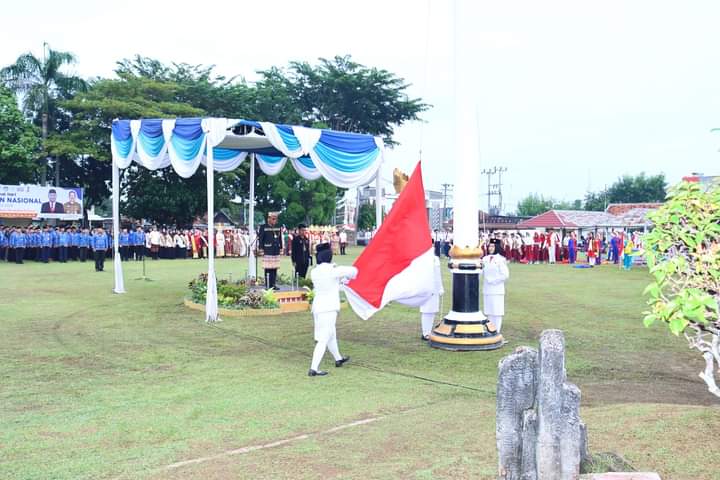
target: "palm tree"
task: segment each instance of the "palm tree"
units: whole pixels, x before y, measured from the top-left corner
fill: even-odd
[[[86,84],[84,80],[76,76],[66,74],[60,71],[63,66],[74,64],[77,58],[71,53],[52,50],[45,42],[43,48],[43,59],[38,58],[30,52],[20,55],[15,63],[0,70],[0,77],[5,85],[21,97],[24,113],[37,121],[39,118],[42,128],[42,138],[44,147],[50,129],[54,127],[58,112],[57,100],[71,97],[75,92],[86,90]],[[41,173],[41,184],[46,183],[48,165],[46,160]],[[59,183],[60,165],[59,158],[55,165],[55,185]]]

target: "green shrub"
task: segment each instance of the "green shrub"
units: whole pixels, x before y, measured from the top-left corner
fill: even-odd
[[[219,280],[217,287],[217,291],[218,305],[227,308],[242,309],[247,308],[252,309],[275,308],[279,308],[279,302],[272,290],[255,289],[251,289],[244,280],[233,282],[226,280]],[[190,292],[190,297],[194,303],[205,303],[207,296],[207,274],[200,274],[197,278],[192,280],[188,285]]]
[[[701,351],[706,361],[706,369],[700,376],[713,394],[720,396],[720,390],[714,380],[715,360],[720,365],[720,314],[717,306],[720,295],[720,186],[705,190],[698,184],[684,182],[670,190],[666,203],[649,217],[654,225],[653,230],[643,238],[645,254],[653,279],[643,293],[650,296],[647,302],[651,309],[645,312],[644,323],[647,327],[658,321],[665,323],[674,335],[684,334],[692,347]]]

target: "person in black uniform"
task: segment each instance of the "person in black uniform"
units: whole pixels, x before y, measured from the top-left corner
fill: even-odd
[[[303,224],[298,224],[298,235],[294,236],[292,241],[291,258],[296,274],[305,279],[309,267],[311,255],[309,239],[307,235],[307,227]]]
[[[265,284],[266,288],[275,288],[276,284],[277,272],[280,261],[280,255],[282,247],[282,236],[281,227],[277,225],[278,214],[271,211],[268,215],[268,223],[261,225],[259,231],[258,237],[259,255],[263,256],[262,262],[265,275]]]

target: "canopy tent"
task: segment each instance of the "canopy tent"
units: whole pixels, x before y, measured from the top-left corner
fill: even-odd
[[[313,180],[323,177],[336,186],[344,188],[360,187],[375,180],[378,193],[380,177],[379,172],[383,160],[384,146],[380,138],[369,135],[252,121],[220,118],[180,118],[168,119],[114,120],[111,133],[113,206],[115,293],[125,293],[119,252],[119,169],[129,167],[133,161],[146,168],[153,170],[170,166],[183,178],[191,177],[201,164],[207,166],[208,218],[214,218],[214,171],[225,172],[235,170],[250,154],[250,233],[254,238],[254,191],[255,159],[264,173],[272,176],[281,172],[288,160],[302,178]],[[206,307],[206,317],[209,322],[217,319],[217,297],[214,264],[214,241],[208,241],[208,289]],[[379,197],[376,201],[376,219],[378,227],[381,222],[381,203]],[[214,238],[213,225],[208,225],[209,240]],[[251,248],[250,268],[251,276],[255,275]]]

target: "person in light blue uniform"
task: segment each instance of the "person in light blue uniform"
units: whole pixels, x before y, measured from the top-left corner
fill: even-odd
[[[32,227],[28,227],[25,233],[25,237],[26,241],[24,260],[31,260],[35,257],[33,257],[35,246],[35,241],[34,230]]]
[[[68,249],[70,245],[70,233],[65,231],[65,228],[61,227],[58,235],[59,239],[58,241],[59,247],[59,256],[58,260],[62,263],[66,263],[68,256]]]
[[[129,241],[128,254],[130,260],[134,260],[135,256],[136,234],[134,229],[130,228],[128,233],[129,237]]]
[[[51,256],[53,260],[58,261],[59,259],[59,235],[58,228],[52,228],[51,231],[52,241],[51,252]]]
[[[52,246],[52,235],[49,227],[45,226],[41,235],[40,248],[41,246],[41,261],[44,263],[49,263],[50,254],[50,250]]]
[[[5,257],[8,262],[12,262],[15,261],[13,242],[13,235],[17,229],[13,227],[9,227],[6,232],[6,246],[7,244],[6,253],[6,257]]]
[[[130,257],[129,249],[130,247],[130,235],[127,230],[128,229],[123,228],[119,235],[119,244],[120,256],[122,261],[127,261]]]
[[[33,238],[34,250],[34,257],[35,261],[40,262],[42,261],[42,230],[40,227],[36,227],[33,232],[34,240]]]
[[[0,261],[6,260],[6,253],[8,245],[8,235],[6,230],[4,226],[0,226]]]
[[[107,240],[108,244],[108,248],[106,251],[106,258],[112,258],[114,254],[114,239],[113,235],[112,230],[106,230],[105,233]]]
[[[72,260],[77,261],[79,256],[79,238],[80,234],[78,229],[74,226],[70,230],[70,237],[69,258]]]
[[[95,270],[101,273],[104,269],[104,262],[106,251],[108,250],[109,246],[108,238],[101,226],[96,231],[92,238],[92,246],[95,263]]]
[[[79,252],[79,257],[80,261],[84,263],[87,258],[88,250],[91,246],[90,241],[91,243],[91,236],[88,229],[83,229],[79,234],[78,244]]]
[[[11,241],[10,239],[11,246],[14,250],[14,259],[16,264],[22,264],[24,256],[27,243],[27,239],[26,232],[22,229],[18,228],[11,236]]]
[[[144,257],[145,253],[146,245],[146,235],[142,228],[143,227],[138,227],[134,235],[135,257],[135,261],[142,261]]]

